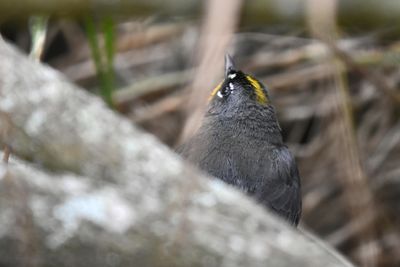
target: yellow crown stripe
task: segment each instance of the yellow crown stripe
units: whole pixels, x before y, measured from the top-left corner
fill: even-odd
[[[208,101],[210,101],[217,93],[220,89],[223,83],[223,81],[221,81],[213,90],[209,97]]]
[[[268,100],[266,95],[263,90],[261,85],[257,80],[252,77],[248,75],[246,75],[246,78],[250,83],[253,87],[255,91],[256,95],[257,101],[262,104],[266,104]]]

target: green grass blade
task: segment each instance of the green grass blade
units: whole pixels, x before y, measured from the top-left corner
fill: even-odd
[[[92,52],[92,56],[95,64],[97,75],[100,81],[100,93],[103,98],[109,106],[113,107],[112,94],[114,89],[114,85],[113,64],[113,59],[114,49],[113,45],[114,41],[114,27],[112,21],[106,24],[111,24],[106,27],[107,31],[104,32],[105,40],[104,52],[100,47],[95,23],[92,17],[85,20],[85,25],[90,47]]]
[[[114,54],[114,48],[115,50],[114,43],[114,24],[115,26],[113,19],[110,17],[106,17],[102,22],[102,30],[104,35],[105,43],[105,47],[106,57],[108,65],[112,65]]]

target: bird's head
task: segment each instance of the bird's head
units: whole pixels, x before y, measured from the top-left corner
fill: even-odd
[[[208,115],[214,115],[235,116],[240,112],[248,107],[267,107],[269,104],[269,98],[267,90],[263,84],[255,78],[249,75],[244,73],[236,68],[231,57],[227,54],[225,57],[225,75],[224,80],[220,82],[212,92],[209,99],[209,106]]]

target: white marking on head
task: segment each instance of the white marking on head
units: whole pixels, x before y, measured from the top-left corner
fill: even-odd
[[[230,90],[233,90],[234,88],[233,84],[231,83],[229,83],[229,86]]]
[[[227,76],[231,79],[234,79],[236,77],[236,73],[234,73]]]
[[[219,92],[218,90],[217,95],[218,97],[223,98],[223,96],[220,90]]]

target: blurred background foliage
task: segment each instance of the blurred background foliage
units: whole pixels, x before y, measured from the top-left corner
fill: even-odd
[[[94,94],[98,94],[113,108],[172,147],[187,137],[181,133],[186,129],[189,134],[195,130],[200,118],[194,118],[194,124],[187,123],[195,112],[203,110],[209,93],[222,77],[223,54],[227,51],[231,53],[244,71],[252,73],[268,86],[277,109],[285,140],[297,158],[303,185],[303,211],[302,226],[315,232],[361,266],[400,266],[400,92],[399,88],[400,80],[400,1],[373,1],[358,0],[346,1],[289,0],[213,1],[176,0],[130,1],[11,1],[0,0],[0,34],[23,50],[63,73],[70,80]]]

